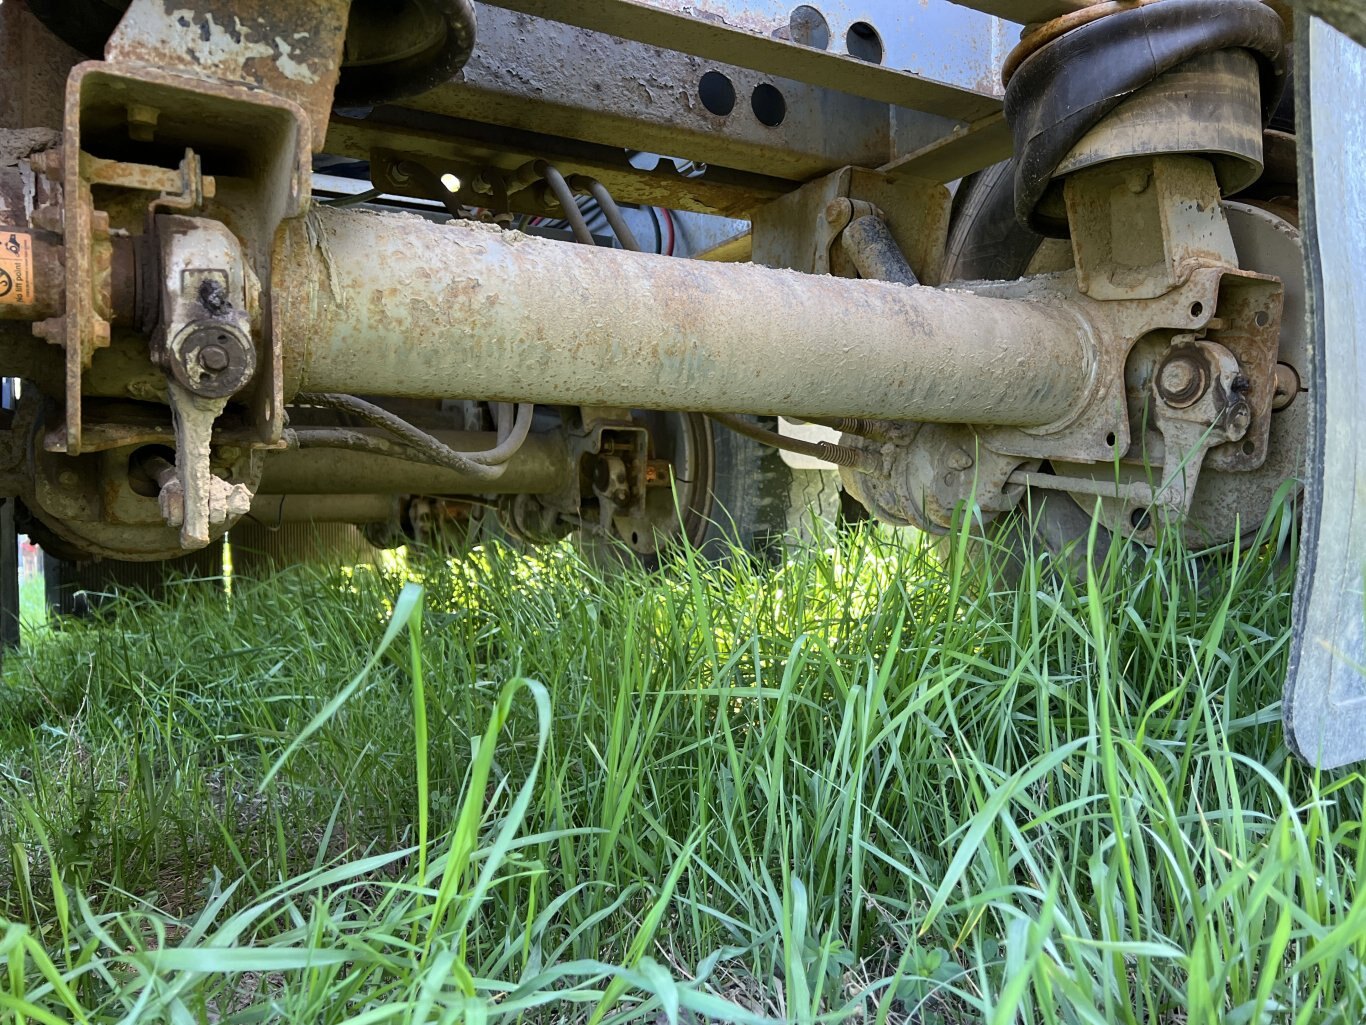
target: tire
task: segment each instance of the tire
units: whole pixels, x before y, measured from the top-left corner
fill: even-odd
[[[812,516],[828,519],[833,524],[838,508],[838,476],[817,470],[794,470],[783,461],[779,450],[740,435],[708,420],[715,453],[715,464],[706,529],[695,542],[702,553],[712,558],[725,557],[733,545],[764,561],[777,562],[789,543],[812,538]],[[766,429],[777,431],[775,418],[756,418]]]
[[[794,543],[818,542],[831,530],[843,526],[850,515],[846,510],[851,504],[862,510],[843,490],[838,472],[818,469],[798,469],[789,467],[790,481],[786,511],[785,540]]]
[[[963,179],[955,195],[951,223],[947,239],[943,275],[943,281],[1009,280],[1023,276],[1044,238],[1020,223],[1015,217],[1013,161],[1007,160],[982,170]]]
[[[20,640],[20,572],[15,510],[17,498],[0,499],[0,651],[18,646]]]
[[[777,564],[793,545],[816,540],[823,529],[841,522],[842,494],[838,473],[788,467],[778,450],[734,432],[700,414],[650,414],[664,450],[672,455],[677,475],[676,490],[651,489],[646,516],[615,523],[618,537],[607,537],[598,531],[579,530],[573,536],[573,543],[590,563],[606,569],[634,562],[651,569],[659,566],[660,554],[683,537],[705,559],[723,564],[741,551],[762,562]],[[777,418],[748,418],[768,430],[777,431]]]

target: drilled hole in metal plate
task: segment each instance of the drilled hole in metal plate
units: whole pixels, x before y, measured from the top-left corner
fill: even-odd
[[[828,22],[822,13],[815,7],[803,4],[795,8],[791,15],[789,25],[790,39],[794,42],[821,50],[828,49],[830,41],[830,31]]]
[[[704,107],[711,113],[718,116],[727,116],[733,111],[737,97],[735,88],[729,77],[715,70],[706,72],[701,78],[698,87],[698,95]]]
[[[884,47],[880,36],[875,28],[867,22],[857,21],[851,25],[846,35],[846,51],[851,56],[875,64],[881,64],[884,54]]]
[[[777,127],[782,124],[786,114],[786,102],[781,92],[771,84],[761,82],[752,93],[751,104],[754,115],[760,123],[768,127]]]
[[[1267,312],[1263,311],[1258,311],[1254,316],[1254,323],[1259,328],[1264,328],[1269,324],[1270,318]]]
[[[1203,304],[1199,302],[1194,302],[1190,308],[1190,314],[1192,318],[1199,318],[1204,312]]]

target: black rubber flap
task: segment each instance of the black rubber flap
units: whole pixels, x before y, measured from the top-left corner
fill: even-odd
[[[1043,216],[1037,207],[1058,166],[1088,131],[1132,93],[1191,58],[1231,48],[1249,49],[1259,59],[1264,120],[1269,120],[1280,102],[1288,70],[1283,24],[1276,12],[1258,0],[1168,0],[1111,15],[1070,31],[1029,57],[1010,80],[1005,99],[1005,114],[1013,132],[1016,157],[1015,208],[1019,220],[1044,236],[1068,237],[1066,220]]]

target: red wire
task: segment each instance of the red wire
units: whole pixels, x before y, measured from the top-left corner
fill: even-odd
[[[675,223],[669,210],[665,208],[659,208],[663,215],[668,231],[664,255],[669,256],[673,256],[675,245]]]

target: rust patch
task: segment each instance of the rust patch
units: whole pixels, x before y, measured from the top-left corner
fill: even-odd
[[[313,151],[322,149],[341,62],[349,0],[296,0],[283,4],[269,0],[196,0],[194,7],[171,0],[134,0],[106,47],[107,60],[136,62],[263,89],[299,104],[309,116]]]

